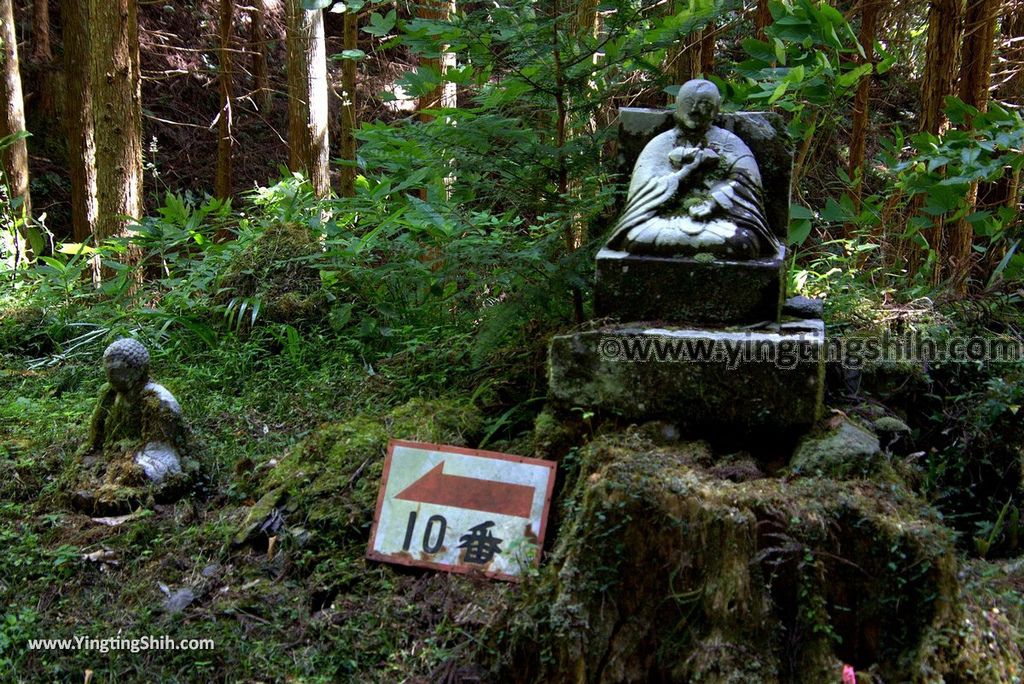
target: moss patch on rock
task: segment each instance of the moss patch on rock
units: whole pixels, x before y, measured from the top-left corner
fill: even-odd
[[[498,675],[502,681],[589,682],[837,682],[844,662],[889,681],[933,681],[925,673],[959,675],[954,657],[962,614],[951,535],[928,507],[898,484],[846,483],[814,478],[791,481],[766,478],[737,482],[721,479],[700,464],[710,462],[706,443],[658,446],[638,430],[601,436],[581,451],[579,475],[569,485],[556,545],[538,575],[526,585],[496,635],[506,656]]]
[[[836,479],[873,478],[895,481],[898,477],[882,451],[878,437],[865,427],[845,417],[837,416],[830,420],[820,429],[801,440],[790,462],[790,467],[794,473],[807,476],[822,476]]]
[[[288,454],[268,472],[263,483],[263,496],[250,510],[232,540],[237,544],[252,541],[267,517],[277,508],[284,513],[284,524],[300,525],[311,534],[336,540],[352,539],[365,541],[374,512],[388,442],[391,438],[458,445],[465,445],[481,430],[483,417],[469,401],[414,399],[379,418],[361,416],[342,422],[323,425]]]
[[[219,284],[221,289],[215,298],[219,303],[235,308],[234,315],[241,317],[241,300],[251,300],[247,309],[251,311],[255,301],[259,302],[259,317],[282,323],[295,323],[320,317],[326,313],[328,298],[322,287],[319,271],[311,264],[311,259],[322,250],[319,242],[306,226],[292,223],[280,223],[269,226],[233,257]]]

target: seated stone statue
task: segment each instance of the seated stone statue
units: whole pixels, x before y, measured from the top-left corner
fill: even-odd
[[[653,138],[642,151],[635,165],[625,209],[607,245],[609,249],[640,255],[693,257],[704,254],[720,259],[739,260],[758,258],[775,254],[779,244],[769,227],[763,206],[761,178],[757,162],[748,146],[737,135],[711,124],[719,112],[721,97],[716,85],[706,80],[691,80],[682,86],[676,98],[675,127]]]
[[[79,487],[74,496],[75,506],[89,513],[119,513],[143,503],[151,497],[158,502],[173,500],[186,489],[197,469],[195,463],[187,458],[186,431],[182,422],[181,407],[169,391],[149,378],[149,353],[143,345],[133,339],[120,339],[108,346],[102,358],[108,382],[102,388],[91,419],[89,441],[82,451]]]

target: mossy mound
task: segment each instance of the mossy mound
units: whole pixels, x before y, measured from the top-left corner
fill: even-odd
[[[888,681],[915,682],[964,677],[955,659],[962,613],[951,534],[929,508],[898,484],[846,483],[816,478],[791,480],[762,478],[738,482],[722,479],[706,468],[708,447],[703,442],[658,446],[638,429],[599,437],[580,452],[579,474],[568,486],[557,543],[536,579],[526,584],[498,637],[507,649],[500,681],[531,682],[838,682],[844,663]]]
[[[254,239],[233,257],[219,283],[221,289],[216,296],[216,301],[226,306],[234,307],[233,315],[242,319],[238,325],[244,325],[246,317],[241,310],[242,301],[248,301],[247,316],[253,316],[253,307],[258,306],[258,317],[275,322],[292,324],[306,320],[315,320],[325,315],[329,300],[323,290],[319,272],[312,263],[313,257],[322,251],[319,242],[306,226],[289,223],[279,223],[267,227]]]
[[[897,477],[894,470],[883,453],[878,436],[860,424],[841,416],[836,416],[825,424],[822,428],[801,440],[792,458],[790,465],[793,472],[805,476],[820,476],[838,479],[869,478],[895,481]]]
[[[236,545],[255,541],[271,527],[302,525],[301,535],[310,533],[338,540],[367,539],[379,489],[387,445],[390,438],[458,445],[465,445],[482,428],[482,414],[468,401],[415,399],[378,418],[361,416],[342,422],[322,426],[288,454],[268,472],[263,483],[264,495],[249,511],[233,540]],[[282,516],[280,524],[273,521],[266,525],[276,512]]]

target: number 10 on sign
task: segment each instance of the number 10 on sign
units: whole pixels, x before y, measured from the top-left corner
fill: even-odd
[[[393,440],[389,445],[368,555],[376,560],[456,572],[479,573],[495,578],[514,580],[525,566],[537,563],[542,545],[556,466],[553,462],[456,447]]]

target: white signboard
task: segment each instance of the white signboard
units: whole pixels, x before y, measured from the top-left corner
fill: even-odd
[[[389,443],[368,552],[368,558],[393,563],[419,566],[454,572],[477,573],[498,579],[514,580],[525,566],[539,563],[556,467],[554,462],[455,447],[393,440]]]

